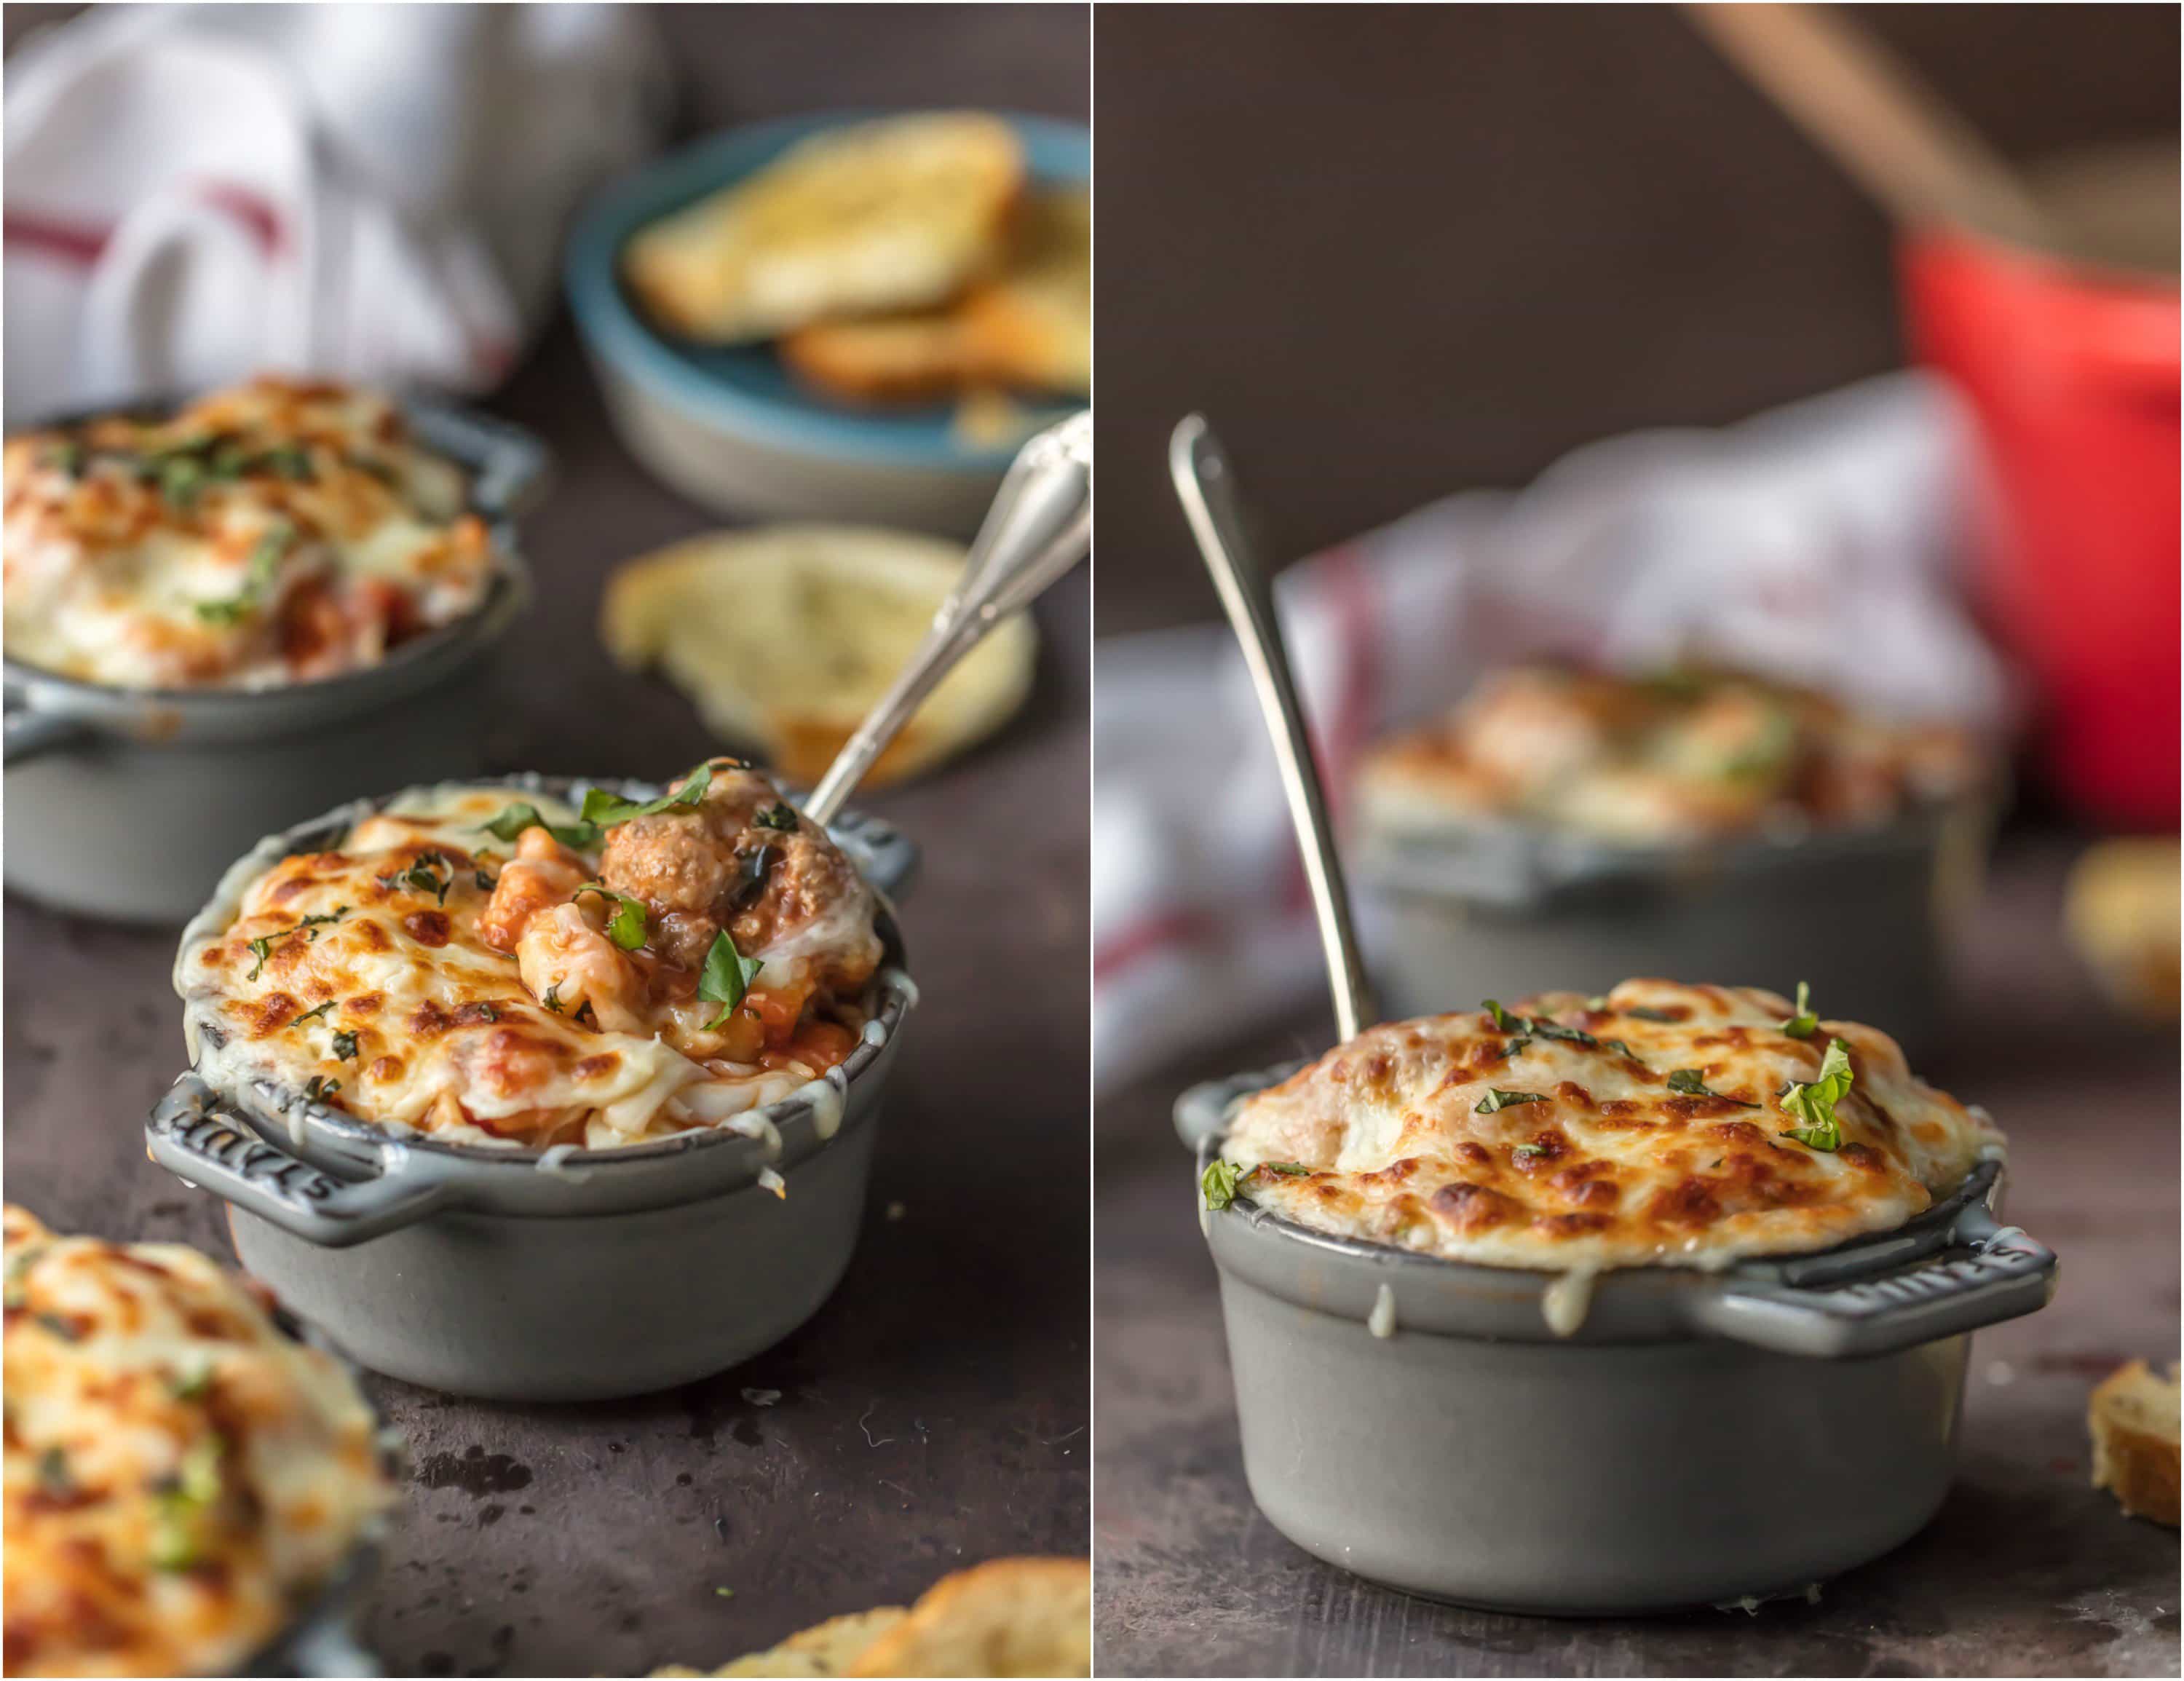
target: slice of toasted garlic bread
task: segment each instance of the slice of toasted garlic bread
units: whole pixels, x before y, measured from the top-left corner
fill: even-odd
[[[803,1632],[767,1651],[744,1657],[709,1673],[718,1676],[970,1677],[1077,1677],[1090,1675],[1089,1561],[1083,1558],[1022,1557],[995,1560],[944,1577],[907,1611],[895,1606],[837,1617]],[[708,1673],[676,1666],[653,1672],[657,1676],[696,1676]]]
[[[624,276],[651,318],[671,331],[709,343],[731,343],[776,336],[825,317],[875,314],[939,305],[1000,259],[1026,175],[1022,147],[1006,122],[978,113],[938,113],[882,119],[819,134],[798,143],[759,172],[641,229],[623,253]]]
[[[700,536],[621,565],[608,580],[600,632],[610,655],[627,668],[656,667],[694,699],[705,721],[732,744],[760,751],[787,781],[807,786],[816,780],[924,637],[933,615],[961,576],[967,551],[947,540],[875,528],[791,525]],[[902,779],[932,767],[995,730],[1017,710],[1030,689],[1036,635],[1022,615],[1000,625],[936,687],[873,768],[868,786]]]
[[[967,293],[960,309],[970,342],[970,353],[985,379],[1008,385],[1077,395],[1089,394],[1091,376],[1090,204],[1087,191],[1066,188],[1034,194],[1022,219],[1010,263],[995,278],[978,283]]]
[[[658,1677],[834,1677],[848,1674],[850,1667],[875,1640],[909,1614],[902,1607],[881,1607],[868,1611],[838,1617],[797,1634],[774,1648],[740,1658],[711,1673],[677,1666],[654,1671]]]
[[[783,337],[779,348],[784,362],[804,381],[838,400],[862,404],[930,400],[997,387],[1084,395],[1090,382],[1089,202],[1082,188],[1035,192],[1021,214],[1006,266],[944,308],[888,316],[816,322]]]
[[[2174,1366],[2165,1376],[2150,1370],[2144,1361],[2131,1361],[2096,1386],[2088,1402],[2088,1422],[2093,1445],[2092,1485],[2111,1490],[2126,1514],[2175,1527],[2179,1524],[2179,1387]]]
[[[1065,1558],[1011,1558],[993,1561],[945,1577],[853,1662],[846,1673],[859,1677],[1070,1677],[1090,1675],[1090,1574],[1089,1560]]]
[[[836,400],[860,405],[929,402],[953,396],[976,377],[975,346],[961,314],[950,309],[892,316],[816,323],[783,337],[778,347],[782,359],[800,379]]]

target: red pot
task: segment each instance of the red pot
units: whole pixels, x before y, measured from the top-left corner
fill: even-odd
[[[1988,466],[1975,518],[1978,594],[1990,627],[2032,676],[2040,691],[2040,754],[2047,781],[2074,807],[2098,819],[2136,827],[2175,827],[2180,810],[2180,308],[2175,281],[2094,269],[1957,231],[1907,235],[1899,252],[1908,336],[1914,357],[1945,374],[1970,399]]]

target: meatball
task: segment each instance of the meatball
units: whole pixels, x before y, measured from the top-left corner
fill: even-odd
[[[871,890],[825,832],[788,808],[767,778],[731,760],[715,761],[713,778],[699,804],[633,819],[609,831],[599,877],[611,890],[645,903],[652,930],[652,949],[667,961],[691,969],[700,967],[718,932],[725,927],[744,955],[761,958],[776,947],[793,943],[812,983],[845,992],[862,986],[878,963],[878,944],[871,930]]]

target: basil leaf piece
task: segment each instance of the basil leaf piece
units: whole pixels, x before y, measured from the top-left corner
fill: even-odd
[[[800,827],[800,820],[796,810],[784,801],[762,810],[755,814],[752,822],[757,827],[784,832],[796,832]]]
[[[354,1060],[359,1054],[359,1039],[354,1032],[343,1031],[334,1033],[332,1043],[333,1051],[338,1060]]]
[[[1586,1048],[1596,1048],[1599,1042],[1592,1034],[1580,1030],[1564,1027],[1546,1019],[1536,1016],[1529,1019],[1528,1025],[1529,1031],[1538,1037],[1574,1044]]]
[[[1809,989],[1806,981],[1797,982],[1795,1013],[1780,1024],[1780,1031],[1792,1038],[1806,1040],[1813,1036],[1819,1024],[1819,1017],[1809,1010]]]
[[[1245,1176],[1246,1170],[1217,1158],[1209,1163],[1201,1177],[1201,1183],[1204,1205],[1209,1211],[1219,1211],[1227,1208],[1234,1201],[1240,1183]]]
[[[226,599],[196,603],[196,610],[200,618],[210,623],[227,626],[238,625],[258,607],[276,577],[279,565],[293,537],[292,528],[282,521],[270,528],[256,546],[247,563],[245,582],[238,594]]]
[[[1544,1156],[1550,1154],[1546,1146],[1535,1143],[1523,1144],[1514,1147],[1511,1152],[1513,1159],[1522,1159],[1528,1160],[1536,1156]]]
[[[1683,1019],[1680,1016],[1669,1010],[1642,1006],[1634,1006],[1623,1009],[1620,1013],[1651,1022],[1673,1024]]]
[[[1703,1070],[1693,1068],[1675,1070],[1669,1075],[1667,1083],[1670,1089],[1682,1094],[1710,1098],[1746,1107],[1758,1107],[1761,1105],[1730,1097],[1725,1094],[1713,1090],[1705,1084]]]
[[[342,1088],[342,1082],[338,1079],[329,1079],[322,1076],[314,1076],[305,1083],[304,1094],[308,1099],[317,1102],[327,1101]]]
[[[246,979],[254,982],[259,975],[274,944],[299,932],[307,932],[307,943],[316,940],[316,927],[339,921],[349,908],[341,905],[332,914],[304,916],[293,927],[250,940],[247,944],[258,960]]]
[[[585,893],[596,893],[608,899],[615,907],[609,925],[609,934],[616,946],[631,951],[643,947],[648,936],[647,911],[642,901],[619,894],[596,882],[579,886],[571,899],[580,899]]]
[[[454,880],[454,866],[443,854],[435,850],[428,850],[419,854],[409,869],[375,878],[382,886],[391,888],[398,884],[407,886],[417,891],[434,893],[437,905],[444,905],[446,895]],[[449,873],[443,878],[437,873],[440,866],[446,866]]]
[[[1481,1008],[1488,1013],[1496,1029],[1503,1032],[1515,1031],[1522,1026],[1522,1018],[1511,1016],[1498,1000],[1488,998],[1483,1001]]]
[[[513,844],[525,830],[532,827],[544,827],[558,843],[582,852],[599,846],[603,832],[596,824],[581,821],[570,824],[549,823],[532,804],[518,802],[505,807],[490,821],[476,827],[505,843]]]
[[[699,999],[722,1005],[717,1015],[706,1025],[708,1031],[719,1027],[744,998],[749,982],[762,971],[762,960],[744,958],[738,950],[726,929],[718,932],[704,962],[698,990]]]
[[[1549,1100],[1546,1094],[1525,1091],[1512,1091],[1490,1088],[1485,1097],[1474,1100],[1474,1113],[1494,1113],[1510,1106]]]
[[[550,1013],[561,1014],[562,1005],[559,995],[559,980],[549,987],[540,1001],[543,1006]]]
[[[308,1021],[320,1016],[335,1006],[337,1000],[329,999],[310,1010],[301,1013],[291,1020],[287,1026],[292,1028],[298,1027]]]
[[[1840,1148],[1843,1138],[1835,1106],[1851,1092],[1854,1077],[1849,1060],[1847,1044],[1839,1038],[1831,1038],[1815,1082],[1790,1083],[1779,1098],[1782,1110],[1805,1122],[1805,1126],[1787,1130],[1784,1134],[1818,1151],[1832,1152]]]
[[[1259,1164],[1257,1171],[1262,1171],[1285,1177],[1300,1177],[1307,1176],[1314,1171],[1301,1164],[1294,1162],[1277,1162],[1270,1161]]]
[[[602,827],[612,827],[638,817],[655,815],[673,808],[694,806],[702,799],[711,781],[712,767],[710,762],[697,766],[681,784],[656,799],[639,804],[603,789],[593,788],[587,793],[581,814],[584,820]]]
[[[1502,1049],[1505,1059],[1513,1059],[1525,1049],[1531,1042],[1529,1037],[1519,1036],[1509,1040]]]

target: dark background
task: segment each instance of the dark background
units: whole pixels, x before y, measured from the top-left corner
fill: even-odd
[[[922,996],[890,1080],[857,1254],[827,1305],[785,1342],[718,1378],[638,1400],[570,1406],[481,1405],[375,1377],[366,1387],[407,1439],[412,1473],[364,1628],[390,1675],[639,1675],[671,1661],[709,1668],[831,1616],[911,1599],[948,1570],[1006,1553],[1085,1553],[1089,1534],[1087,729],[1090,593],[1082,568],[1040,602],[1040,675],[1025,713],[969,756],[910,786],[858,799],[919,841],[923,866],[900,919]],[[142,1118],[186,1061],[170,974],[176,932],[113,928],[8,899],[5,920],[6,1192],[57,1227],[115,1238],[186,1242],[228,1258],[221,1205],[145,1160]],[[566,318],[557,317],[532,354],[482,407],[539,432],[556,457],[554,488],[521,532],[539,599],[512,642],[487,741],[495,767],[671,776],[718,746],[666,684],[615,671],[594,632],[599,585],[614,562],[722,523],[652,481],[614,438]],[[659,20],[677,64],[682,133],[825,106],[966,103],[1085,117],[1086,13],[1079,7],[662,8]],[[661,1279],[663,1290],[765,1289],[764,1279]],[[8,7],[6,38],[71,8]]]
[[[1209,414],[1252,491],[1269,560],[1290,560],[1458,488],[1523,483],[1572,446],[1637,426],[1720,423],[1900,364],[1888,226],[1879,212],[1667,6],[1102,7],[1095,32],[1100,603],[1102,635],[1216,615],[1167,486],[1162,452],[1173,422],[1194,407]],[[2172,133],[2177,125],[2179,11],[2166,5],[1853,6],[1850,8],[2009,157]]]

